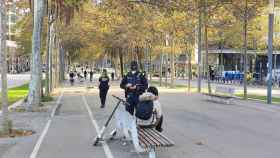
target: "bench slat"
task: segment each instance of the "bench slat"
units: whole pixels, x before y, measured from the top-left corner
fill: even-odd
[[[141,146],[145,148],[158,147],[169,147],[174,145],[174,143],[166,137],[154,129],[152,128],[142,128],[138,127],[138,135],[139,141]]]
[[[151,136],[148,136],[150,135],[146,132],[145,131],[145,130],[140,128],[139,130],[138,128],[139,133],[144,135],[146,139],[147,138],[149,142],[152,146],[161,146],[161,144]]]
[[[164,141],[167,143],[166,145],[174,146],[172,145],[176,144],[165,136],[154,129],[151,129],[151,133],[152,132],[157,135]]]
[[[169,141],[165,140],[165,138],[156,131],[153,129],[149,129],[145,131],[147,132],[153,137],[156,139],[158,139],[158,140],[162,145],[167,146],[170,144]]]
[[[152,129],[145,129],[145,132],[151,136],[153,138],[159,142],[161,146],[163,146],[167,143],[163,141],[162,140],[158,135],[157,135],[151,132]]]
[[[149,148],[149,142],[144,138],[146,137],[144,137],[139,133],[138,132],[138,137],[140,146],[144,148]]]
[[[153,129],[144,129],[144,131],[148,134],[149,134],[150,137],[154,139],[152,140],[156,140],[159,144],[161,146],[165,146],[165,142],[162,142],[161,138],[159,137],[157,136],[159,135],[156,135],[150,131]]]
[[[159,146],[159,144],[158,144],[152,140],[151,139],[149,136],[145,135],[145,132],[139,130],[138,135],[142,136],[138,138],[141,139],[145,140],[145,144],[147,148],[150,148],[154,146],[155,147]]]

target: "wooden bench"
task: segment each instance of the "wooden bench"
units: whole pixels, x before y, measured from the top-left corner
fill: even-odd
[[[229,104],[231,104],[234,97],[235,89],[233,87],[221,86],[217,86],[214,92],[215,93],[208,94],[210,93],[203,93],[203,95],[207,96],[207,100],[218,102]]]
[[[142,149],[148,152],[149,152],[149,158],[155,158],[156,156],[156,148],[165,147],[170,147],[174,146],[174,143],[172,141],[162,134],[154,129],[155,128],[143,128],[137,127],[137,131],[139,143]]]
[[[116,110],[117,131],[123,133],[123,135],[126,141],[130,141],[132,140],[134,147],[137,153],[149,152],[149,158],[156,158],[156,149],[159,148],[166,147],[170,147],[174,146],[174,142],[172,141],[161,133],[157,131],[153,128],[146,128],[138,127],[136,123],[136,117],[131,115],[126,111],[124,106],[121,106]],[[111,132],[114,133],[112,136],[116,136],[116,132]]]

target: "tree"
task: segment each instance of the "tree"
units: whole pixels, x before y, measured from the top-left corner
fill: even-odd
[[[201,66],[202,66],[201,62],[201,58],[202,42],[202,0],[199,0],[198,3],[198,28],[197,32],[198,31],[197,35],[198,41],[197,39],[198,45],[198,70],[197,68],[198,84],[197,82],[198,86],[198,91],[200,94],[201,90]]]
[[[8,107],[8,99],[7,80],[7,72],[6,49],[7,51],[6,44],[6,7],[5,0],[0,0],[0,54],[1,82],[1,94],[2,108],[3,114],[1,122],[2,127],[0,131],[1,132],[2,132],[5,134],[9,133],[9,126]]]
[[[48,27],[47,36],[47,40],[46,47],[47,45],[46,58],[46,70],[45,87],[45,92],[46,96],[49,96],[52,89],[52,54],[54,38],[54,28],[55,16],[55,12],[54,5],[52,5],[52,1],[48,1],[47,15],[48,15],[47,25]]]
[[[44,14],[44,1],[40,0],[34,0],[34,6],[33,25],[32,46],[31,67],[31,79],[29,85],[28,103],[26,107],[27,111],[32,111],[34,107],[38,107],[40,103],[41,99],[41,48],[41,43],[43,22]]]
[[[243,58],[244,62],[243,64],[244,66],[243,71],[244,75],[243,79],[244,95],[244,96],[245,101],[248,97],[247,96],[247,81],[248,65],[247,60],[248,62],[247,48],[248,50],[248,29],[249,21],[255,18],[260,12],[267,3],[266,1],[262,0],[256,0],[258,1],[252,0],[248,0],[242,1],[244,0],[238,1],[240,0],[236,1],[232,1],[230,4],[232,8],[229,10],[231,10],[233,15],[235,16],[237,20],[242,22],[243,26]]]

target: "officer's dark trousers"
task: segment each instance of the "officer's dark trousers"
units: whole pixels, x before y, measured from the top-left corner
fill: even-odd
[[[101,102],[101,106],[105,106],[107,93],[108,93],[108,88],[100,88],[99,91],[100,98]]]
[[[126,110],[132,115],[134,115],[134,112],[137,105],[139,101],[139,95],[138,95],[135,93],[128,93],[127,96],[127,101],[129,104],[130,105],[126,105]]]

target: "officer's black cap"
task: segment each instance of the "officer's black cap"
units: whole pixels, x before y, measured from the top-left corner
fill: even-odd
[[[137,61],[132,61],[130,67],[131,65],[131,70],[137,70],[138,69],[138,65]]]

